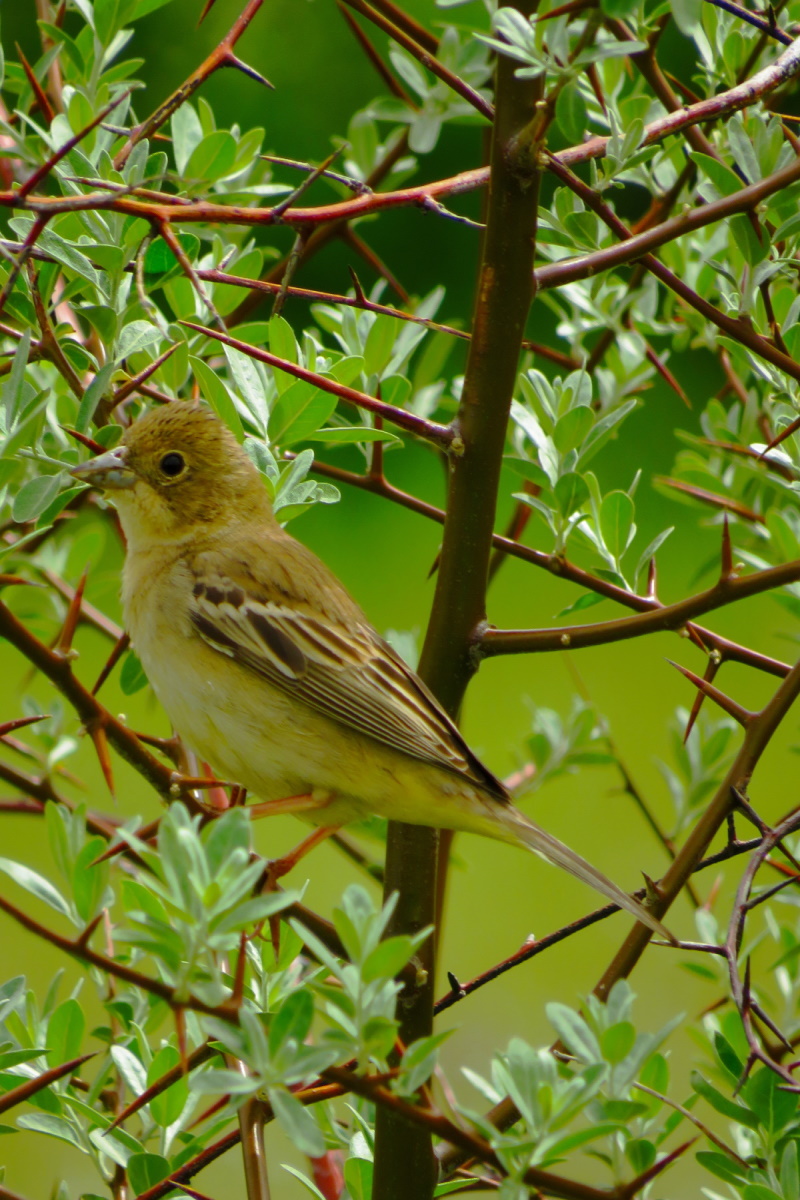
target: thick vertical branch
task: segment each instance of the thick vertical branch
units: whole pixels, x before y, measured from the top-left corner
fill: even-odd
[[[496,111],[491,150],[491,179],[469,357],[457,426],[464,452],[451,455],[447,513],[434,602],[419,672],[451,714],[456,714],[476,665],[469,652],[476,626],[483,620],[501,463],[523,335],[533,293],[533,272],[539,176],[537,144],[524,135],[535,125],[541,82],[516,79],[513,61],[501,57],[496,72]],[[387,855],[386,892],[400,892],[391,933],[435,922],[437,835],[432,829],[391,825]],[[383,1107],[377,1111],[374,1200],[423,1200],[432,1194],[434,1175],[430,1136],[425,1130],[413,1128]],[[417,987],[401,996],[401,1038],[406,1044],[431,1032],[435,958],[435,947],[428,940]],[[526,16],[535,10],[538,0],[526,0],[517,6]]]

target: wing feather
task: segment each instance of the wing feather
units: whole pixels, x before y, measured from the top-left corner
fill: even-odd
[[[508,800],[506,789],[471,752],[462,735],[423,683],[365,621],[347,627],[278,599],[256,599],[237,584],[222,577],[210,580],[199,577],[194,587],[190,618],[199,635],[213,648],[233,658],[263,678],[333,720],[403,754],[436,765],[490,792],[495,799]]]

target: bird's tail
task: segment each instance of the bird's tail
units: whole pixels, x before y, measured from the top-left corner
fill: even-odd
[[[582,857],[529,819],[513,805],[492,805],[492,815],[498,826],[494,835],[502,840],[520,843],[549,862],[563,869],[584,882],[668,941],[674,944],[676,938],[645,907],[615,884]]]

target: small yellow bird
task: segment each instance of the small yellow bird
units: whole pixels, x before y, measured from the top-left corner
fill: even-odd
[[[519,812],[502,783],[471,752],[458,729],[421,680],[378,635],[334,574],[309,550],[286,533],[275,518],[262,478],[227,428],[207,407],[174,401],[142,417],[127,430],[117,448],[71,470],[77,478],[112,492],[127,543],[122,592],[126,625],[151,684],[179,734],[224,777],[238,781],[268,804],[259,809],[299,812],[328,829],[374,813],[396,821],[474,832],[526,847],[578,877],[663,936],[671,937],[654,917],[594,867]]]

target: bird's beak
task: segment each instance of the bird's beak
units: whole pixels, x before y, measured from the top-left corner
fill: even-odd
[[[99,488],[109,490],[121,490],[133,487],[136,481],[136,475],[126,463],[128,447],[121,445],[86,462],[70,468],[70,474],[76,478]]]

